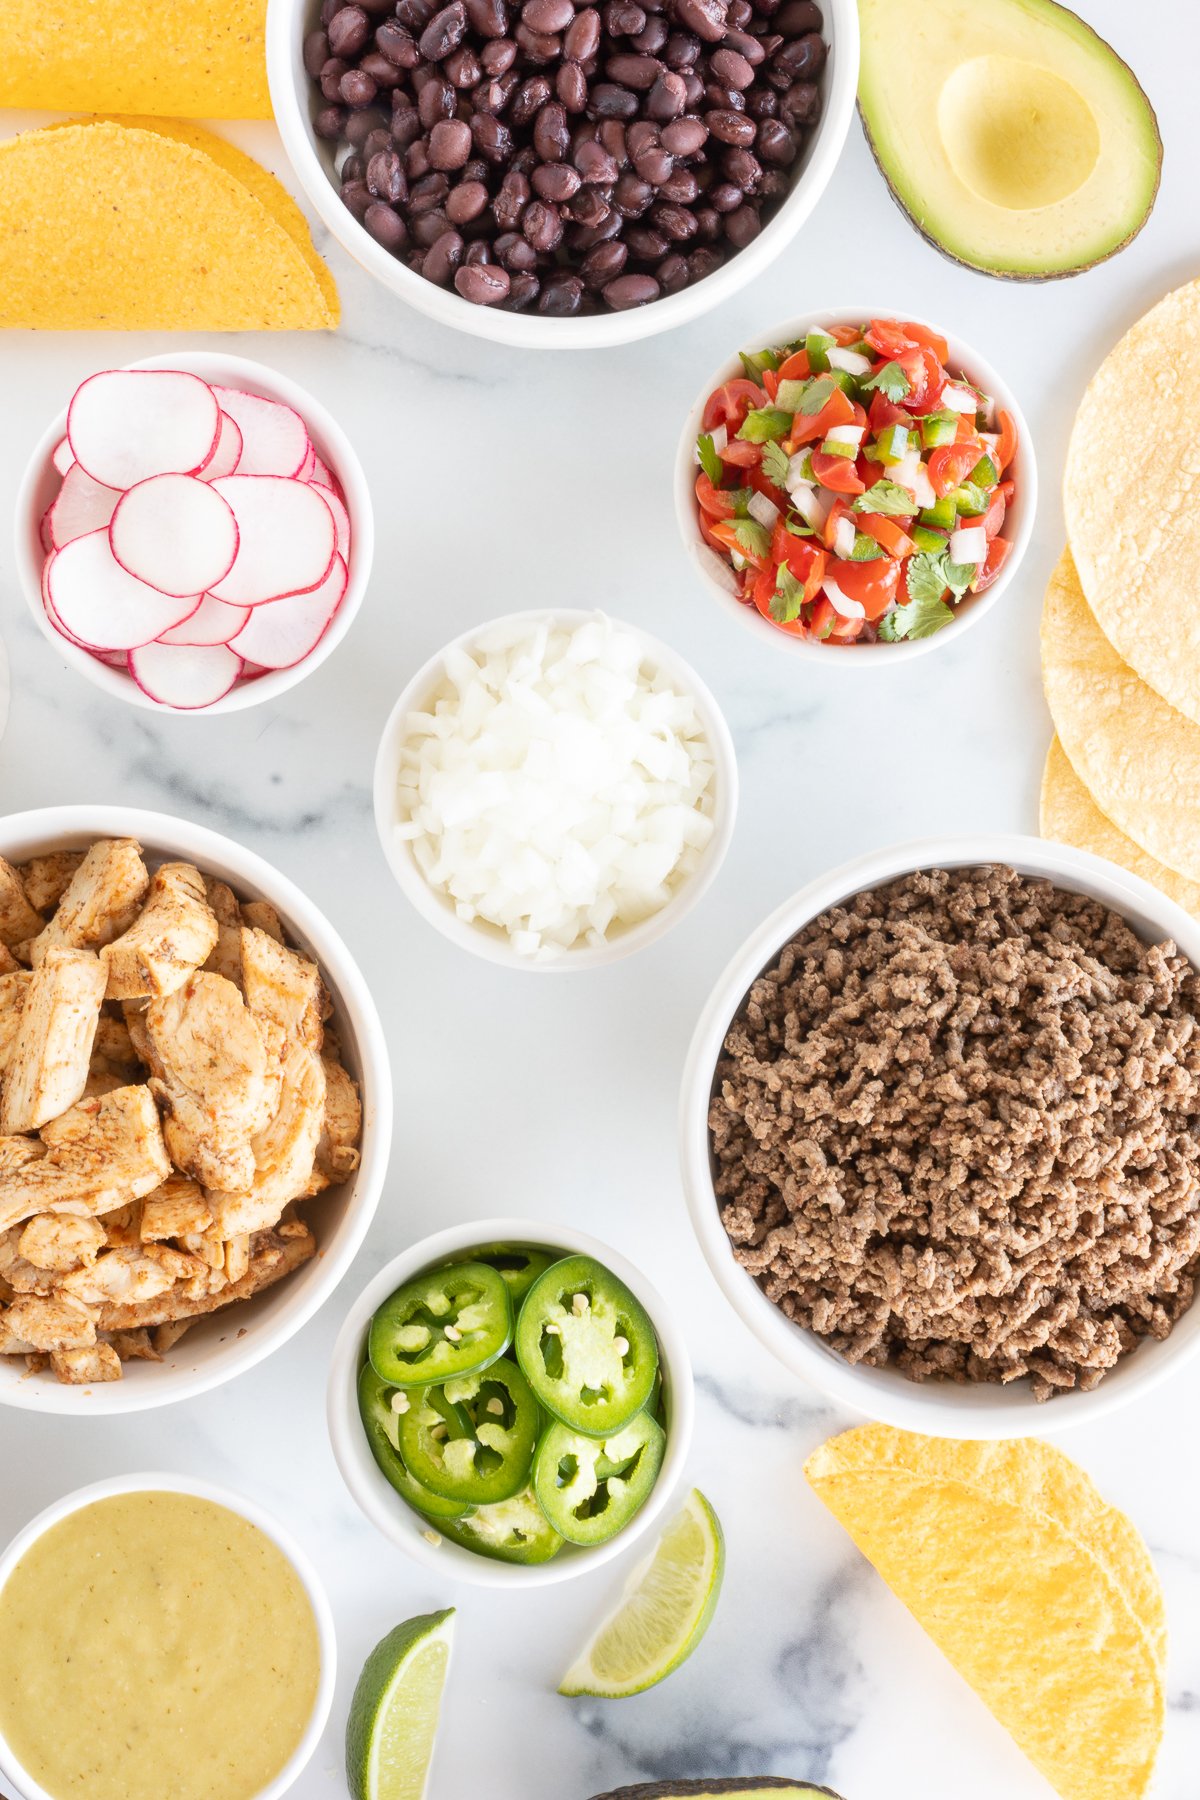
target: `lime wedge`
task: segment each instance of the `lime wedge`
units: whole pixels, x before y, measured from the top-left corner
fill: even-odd
[[[434,1749],[441,1697],[449,1662],[453,1630],[454,1609],[412,1618],[393,1629],[374,1649],[365,1664],[350,1705],[346,1739],[346,1766],[352,1800],[422,1800]]]
[[[616,1609],[601,1625],[558,1689],[566,1696],[626,1697],[649,1689],[674,1671],[695,1649],[707,1629],[716,1607],[724,1569],[724,1540],[719,1521],[706,1498],[695,1488],[663,1533],[652,1555],[632,1572]]]

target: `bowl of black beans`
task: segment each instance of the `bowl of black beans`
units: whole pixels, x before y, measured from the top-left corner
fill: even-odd
[[[629,341],[686,322],[718,304],[771,262],[807,218],[832,173],[853,113],[858,66],[857,0],[471,0],[269,0],[268,64],[275,115],[291,160],[310,201],[339,243],[395,294],[435,319],[481,336],[525,347],[594,347]]]

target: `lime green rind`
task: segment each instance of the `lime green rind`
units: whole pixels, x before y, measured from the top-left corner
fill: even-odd
[[[346,1734],[346,1773],[351,1800],[423,1800],[435,1743],[440,1699],[449,1663],[455,1614],[453,1609],[415,1617],[400,1624],[375,1647],[365,1663],[350,1704]]]

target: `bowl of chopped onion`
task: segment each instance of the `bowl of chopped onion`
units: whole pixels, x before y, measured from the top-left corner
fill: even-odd
[[[494,963],[541,971],[593,968],[618,960],[658,939],[694,906],[714,879],[729,846],[736,812],[738,784],[734,746],[720,708],[704,683],[668,645],[599,612],[539,610],[513,614],[467,632],[429,659],[400,694],[383,734],[375,766],[374,811],[383,850],[399,886],[422,916],[454,943]]]

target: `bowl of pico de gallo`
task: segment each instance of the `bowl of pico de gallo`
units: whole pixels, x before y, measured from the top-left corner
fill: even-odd
[[[930,324],[862,309],[840,309],[793,320],[761,336],[720,367],[703,388],[683,427],[676,467],[676,510],[685,548],[704,584],[761,639],[829,664],[833,651],[855,652],[841,661],[904,660],[956,638],[994,606],[1014,577],[1033,531],[1037,497],[1036,462],[1024,414],[1006,382],[973,348]]]

